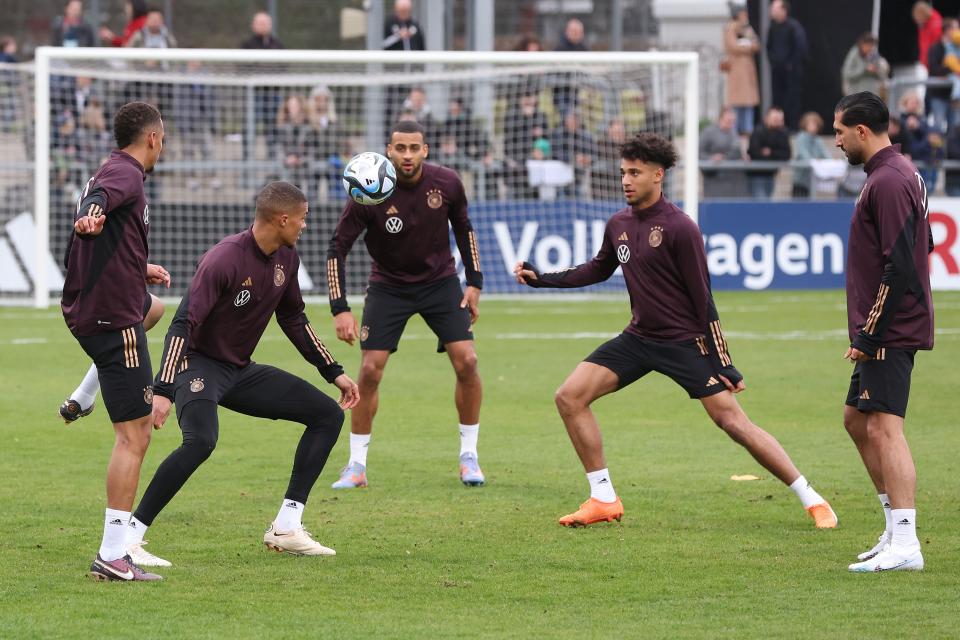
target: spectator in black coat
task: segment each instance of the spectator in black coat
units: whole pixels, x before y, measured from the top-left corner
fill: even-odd
[[[784,114],[782,110],[776,107],[771,107],[766,113],[763,126],[754,130],[750,137],[748,152],[750,159],[756,161],[788,161],[791,157],[791,146],[788,132],[784,125]],[[747,175],[751,193],[754,199],[769,199],[773,192],[776,176],[779,170],[775,168],[749,169]]]
[[[577,89],[574,74],[568,73],[556,74],[552,80],[554,84],[553,95],[554,106],[561,116],[565,116],[567,112],[577,107]],[[566,24],[564,31],[560,37],[559,43],[555,50],[559,52],[585,52],[590,51],[585,43],[585,32],[583,23],[577,19],[570,19]]]
[[[276,130],[275,117],[281,105],[281,90],[277,87],[254,87],[254,99],[255,121],[262,129],[267,141],[267,148],[272,148],[276,141]],[[251,23],[251,35],[239,45],[244,49],[257,49],[268,50],[285,48],[281,41],[273,34],[273,23],[272,16],[263,10],[254,14]],[[246,157],[252,157],[253,149],[253,141],[244,136],[244,152]]]
[[[411,0],[395,0],[393,15],[385,22],[383,46],[383,50],[410,51],[420,51],[425,50],[425,42],[422,29],[418,23],[412,19],[412,5]]]
[[[51,24],[51,45],[67,47],[91,47],[96,45],[95,35],[92,27],[83,20],[83,6],[81,0],[69,0],[65,6],[63,15],[55,17]]]
[[[792,131],[796,131],[801,110],[801,92],[805,65],[808,55],[808,43],[805,31],[798,21],[789,16],[790,5],[787,0],[774,0],[770,5],[771,22],[767,39],[767,50],[771,68],[771,84],[773,105],[783,109],[786,127]]]

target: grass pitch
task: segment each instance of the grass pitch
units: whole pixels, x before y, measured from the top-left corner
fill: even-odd
[[[700,405],[656,373],[596,404],[613,481],[627,508],[623,523],[567,531],[555,522],[588,496],[585,478],[553,405],[552,392],[583,357],[630,319],[627,300],[561,301],[530,298],[483,301],[476,337],[485,387],[479,457],[489,485],[474,490],[459,484],[452,370],[425,325],[415,318],[387,368],[369,459],[369,489],[337,493],[329,488],[348,455],[347,425],[312,495],[304,519],[309,530],[339,553],[332,559],[279,556],[264,549],[261,535],[279,507],[300,429],[293,424],[252,419],[222,409],[219,447],[151,527],[148,549],[175,562],[159,585],[100,584],[84,577],[102,533],[104,472],[113,438],[103,407],[68,428],[59,423],[55,409],[84,373],[87,361],[56,310],[0,309],[0,546],[0,638],[548,637],[639,637],[646,638],[955,637],[960,517],[954,456],[958,448],[955,364],[960,356],[960,295],[937,293],[937,347],[918,355],[907,422],[908,435],[918,466],[919,531],[928,567],[922,574],[850,575],[845,566],[882,531],[882,518],[874,492],[839,419],[851,366],[840,359],[847,343],[841,291],[794,293],[720,293],[717,298],[735,364],[745,373],[748,390],[739,397],[751,417],[775,435],[840,516],[840,529],[817,532],[793,495],[710,423]],[[273,325],[254,359],[288,369],[331,391]],[[174,420],[155,435],[145,463],[140,489],[181,438]],[[328,310],[309,308],[315,326],[354,377],[360,352],[334,340]],[[150,336],[155,366],[172,307]],[[732,482],[733,474],[758,474],[760,481]]]

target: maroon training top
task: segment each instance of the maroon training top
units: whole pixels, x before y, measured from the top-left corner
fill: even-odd
[[[890,146],[876,153],[864,166],[868,178],[856,204],[850,228],[846,277],[849,336],[852,346],[873,357],[880,347],[932,349],[934,340],[934,313],[930,285],[928,255],[933,249],[932,233],[929,225],[927,191],[922,179],[910,161],[899,152],[899,146]]]
[[[115,149],[107,160],[87,183],[78,202],[73,221],[85,215],[91,204],[98,203],[106,217],[102,232],[97,236],[71,234],[65,256],[66,275],[61,302],[62,312],[69,328],[74,335],[91,335],[124,329],[142,321],[148,248],[149,212],[144,191],[145,172],[141,164],[129,154]]]
[[[735,383],[740,375],[724,369],[732,364],[712,296],[703,239],[697,224],[679,208],[662,197],[656,203],[645,209],[623,208],[608,220],[599,252],[591,261],[563,271],[539,274],[538,279],[529,282],[529,286],[565,288],[586,286],[608,279],[619,265],[622,269],[632,308],[632,319],[625,331],[647,339],[672,342],[695,341],[703,354],[715,355],[722,372]]]
[[[347,255],[358,236],[366,230],[364,242],[373,260],[369,281],[403,286],[432,282],[456,275],[455,264],[450,250],[449,229],[451,225],[463,261],[468,285],[482,288],[482,279],[476,237],[467,214],[467,201],[461,180],[453,170],[437,165],[424,163],[420,180],[413,186],[398,184],[392,196],[379,205],[367,206],[349,201],[342,214],[328,248],[327,269],[330,304],[334,315],[348,309],[345,290],[345,264]]]
[[[240,367],[246,366],[274,312],[281,328],[307,361],[316,366],[326,380],[331,382],[344,372],[311,327],[306,316],[298,280],[299,256],[293,247],[281,247],[271,255],[265,255],[256,243],[251,229],[226,237],[202,256],[187,294],[182,300],[166,337],[161,365],[156,375],[155,392],[172,399],[174,381],[181,359],[195,353]]]

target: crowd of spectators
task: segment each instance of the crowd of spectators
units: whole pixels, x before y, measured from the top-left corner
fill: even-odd
[[[593,105],[581,71],[518,77],[497,86],[495,113],[473,114],[469,82],[435,94],[422,85],[398,84],[384,87],[384,121],[412,119],[426,127],[432,158],[462,172],[476,195],[484,199],[554,197],[618,198],[618,149],[632,131],[646,129],[673,135],[673,114],[652,107],[641,84],[622,88],[615,109]],[[718,117],[701,131],[700,150],[704,197],[772,198],[776,193],[797,198],[817,197],[817,188],[831,181],[840,195],[856,194],[862,179],[857,170],[840,172],[829,162],[838,158],[830,143],[830,126],[815,113],[800,114],[802,76],[808,49],[805,29],[791,16],[788,0],[772,0],[767,40],[761,42],[744,3],[734,0],[723,35],[725,104]],[[177,135],[190,142],[179,145],[174,159],[190,163],[188,188],[222,188],[223,182],[206,164],[218,154],[218,87],[202,81],[206,68],[193,60],[179,66],[198,81],[169,83],[128,80],[119,84],[82,75],[55,76],[51,82],[53,179],[66,188],[76,188],[106,155],[112,145],[109,124],[112,110],[128,100],[145,99],[158,105]],[[363,122],[338,119],[336,104],[339,88],[320,85],[301,87],[258,86],[253,89],[253,137],[244,129],[243,158],[259,161],[258,170],[274,166],[275,177],[292,180],[317,197],[336,192],[343,165],[363,144]],[[890,137],[912,158],[932,191],[942,171],[947,193],[960,195],[960,170],[943,161],[960,161],[960,25],[954,17],[943,17],[924,1],[914,5],[920,55],[932,80],[917,90],[899,94],[891,109]],[[67,47],[106,46],[173,48],[179,46],[161,11],[140,0],[125,0],[123,31],[92,27],[85,18],[82,0],[69,0],[51,23],[51,43]],[[890,99],[890,64],[879,54],[876,37],[866,32],[850,47],[842,66],[842,92],[870,91]],[[382,48],[399,52],[425,49],[424,29],[413,17],[412,0],[396,0],[384,26]],[[251,16],[250,33],[236,44],[245,49],[283,49],[269,13],[261,11]],[[589,38],[582,21],[568,19],[556,37],[555,51],[589,51]],[[755,122],[760,103],[757,54],[764,47],[771,62],[773,105]],[[534,35],[525,35],[517,40],[515,51],[543,51],[543,43]],[[0,39],[0,61],[16,61],[17,44],[11,37]],[[147,60],[130,65],[130,69],[166,69],[165,63]]]

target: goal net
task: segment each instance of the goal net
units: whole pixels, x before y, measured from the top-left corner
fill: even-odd
[[[5,229],[19,219],[34,251],[25,255],[11,248],[28,288],[24,291],[0,287],[0,302],[26,297],[41,306],[56,300],[63,277],[62,259],[78,192],[112,148],[112,115],[124,103],[139,99],[157,105],[164,117],[166,136],[162,159],[145,183],[151,218],[150,260],[165,265],[173,276],[171,295],[182,295],[201,254],[224,236],[246,228],[252,221],[254,195],[268,180],[288,180],[300,186],[308,196],[311,216],[299,246],[302,262],[301,284],[306,295],[326,299],[325,251],[346,199],[339,178],[346,160],[364,150],[384,152],[387,131],[394,121],[413,118],[426,127],[431,161],[456,169],[465,183],[485,277],[485,294],[519,291],[509,274],[514,261],[528,259],[547,271],[589,260],[599,246],[605,219],[622,206],[618,146],[639,131],[656,131],[674,140],[682,160],[666,180],[667,196],[696,215],[698,70],[696,54],[683,52],[586,54],[439,52],[275,51],[38,48],[35,66],[35,100],[18,97],[24,125],[16,141],[26,162],[35,154],[33,198],[0,217]],[[352,250],[346,270],[348,294],[362,294],[370,259],[361,245]],[[622,289],[619,274],[595,290]],[[34,285],[38,278],[46,278],[50,288]],[[26,96],[31,82],[20,78]]]

